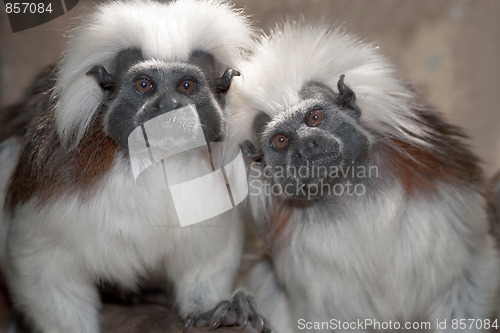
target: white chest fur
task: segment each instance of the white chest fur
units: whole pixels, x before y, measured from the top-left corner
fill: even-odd
[[[299,319],[316,322],[333,320],[354,321],[367,318],[386,322],[390,320],[399,322],[428,321],[434,324],[437,319],[464,318],[488,318],[495,301],[496,283],[492,280],[498,273],[497,259],[492,239],[487,233],[488,226],[480,194],[453,190],[443,187],[433,196],[407,202],[400,188],[384,192],[383,196],[367,198],[350,204],[344,204],[341,212],[315,207],[314,211],[296,210],[292,216],[293,232],[290,239],[273,257],[277,278],[286,289],[292,313],[292,327],[297,327]]]

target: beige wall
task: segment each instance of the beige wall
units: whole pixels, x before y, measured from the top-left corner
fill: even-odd
[[[380,46],[381,50],[398,65],[403,76],[427,93],[427,102],[443,112],[448,120],[463,127],[472,138],[471,143],[475,152],[485,161],[484,166],[488,176],[500,168],[500,0],[277,0],[235,0],[237,6],[242,7],[263,27],[273,26],[276,20],[287,15],[296,16],[303,15],[313,20],[325,16],[340,24],[344,24],[353,33]],[[36,28],[14,34],[10,30],[4,10],[0,14],[0,39],[1,83],[0,106],[13,102],[18,98],[34,74],[47,64],[56,60],[61,51],[66,27],[73,17],[91,7],[91,1],[80,0],[80,4],[66,15]]]

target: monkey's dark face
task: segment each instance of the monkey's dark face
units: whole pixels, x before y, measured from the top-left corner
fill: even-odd
[[[240,74],[233,70],[228,69],[222,78],[215,78],[215,61],[209,54],[198,52],[194,53],[189,62],[166,62],[158,60],[143,60],[139,52],[135,50],[125,50],[118,56],[113,75],[108,74],[102,66],[96,66],[88,73],[96,76],[105,93],[103,104],[107,107],[104,126],[105,132],[121,146],[127,148],[129,135],[138,126],[162,114],[190,105],[195,105],[207,142],[219,141],[224,136],[224,123],[221,94],[228,90],[232,76]]]
[[[208,80],[198,67],[182,63],[164,63],[156,61],[140,62],[131,68],[124,76],[119,85],[119,89],[116,97],[110,105],[106,125],[107,134],[126,147],[128,137],[132,130],[147,121],[167,112],[190,105],[195,105],[204,131],[206,141],[216,141],[223,135],[223,113],[210,88]]]
[[[309,198],[324,194],[321,187],[334,185],[341,181],[349,168],[360,166],[366,161],[370,148],[369,140],[359,125],[360,110],[355,103],[355,95],[348,87],[343,84],[343,76],[339,82],[339,88],[340,94],[336,94],[327,86],[317,83],[310,83],[305,86],[300,93],[302,100],[298,103],[267,122],[263,129],[261,136],[261,145],[266,168],[273,173],[273,181],[281,187],[280,193],[285,197],[302,198]]]

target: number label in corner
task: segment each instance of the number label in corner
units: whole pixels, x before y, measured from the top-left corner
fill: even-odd
[[[45,23],[61,16],[71,9],[75,7],[79,0],[42,0],[20,1],[4,0],[4,10],[8,16],[11,28],[13,32],[17,32],[32,28]]]

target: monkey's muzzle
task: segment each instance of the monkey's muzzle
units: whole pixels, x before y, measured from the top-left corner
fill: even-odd
[[[129,155],[133,173],[136,182],[139,186],[160,191],[169,190],[181,226],[186,226],[206,220],[221,214],[239,204],[248,195],[248,188],[245,168],[241,152],[237,145],[227,142],[215,142],[207,143],[195,105],[185,107],[162,114],[142,124],[133,130],[128,139]]]

